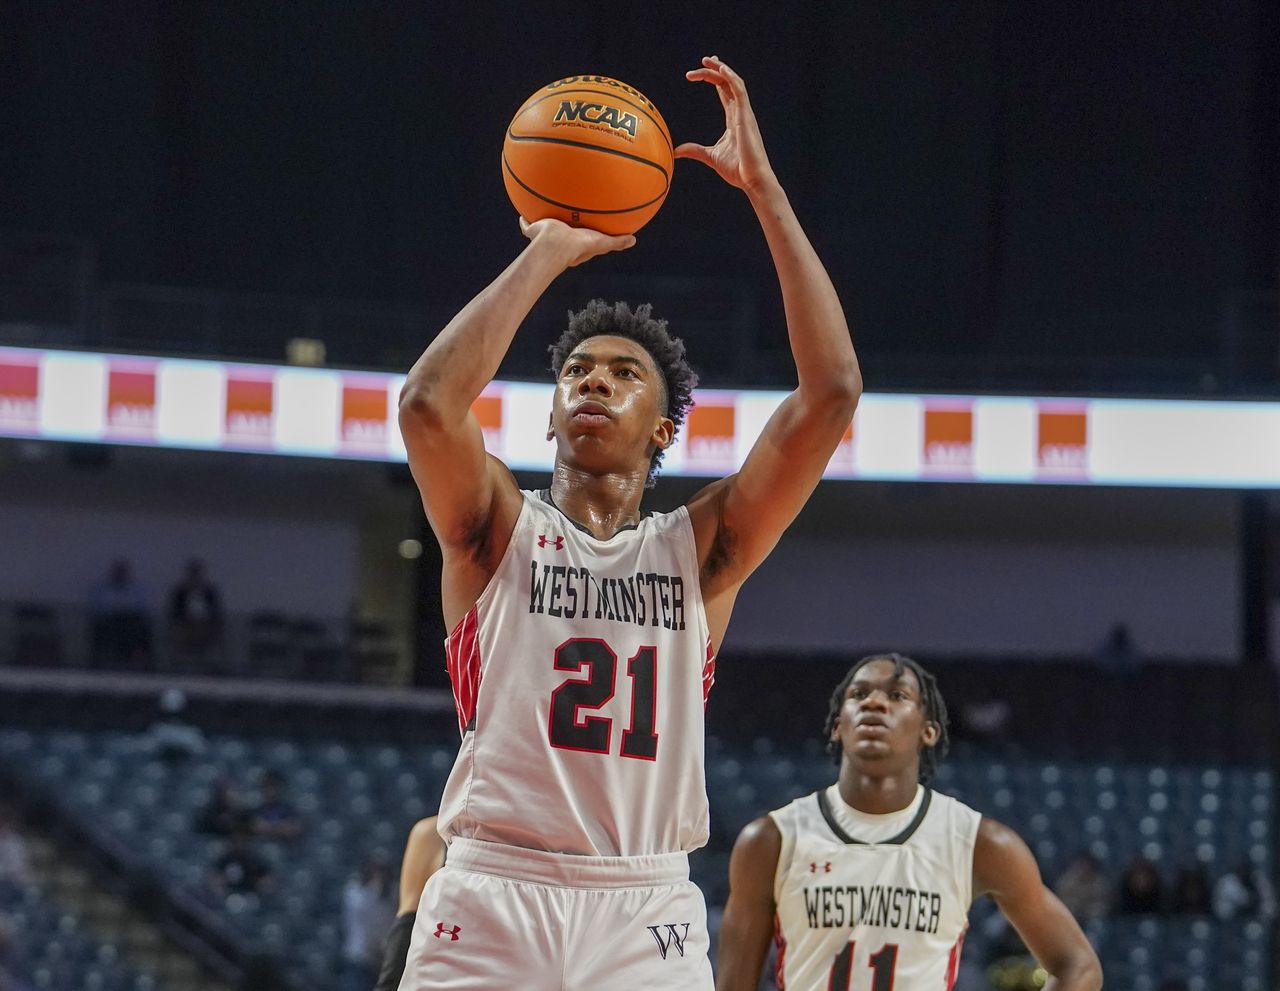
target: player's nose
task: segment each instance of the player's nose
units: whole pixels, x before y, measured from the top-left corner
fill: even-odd
[[[612,393],[612,387],[607,376],[598,371],[594,371],[582,377],[579,384],[579,393],[585,395],[595,393],[608,395]]]

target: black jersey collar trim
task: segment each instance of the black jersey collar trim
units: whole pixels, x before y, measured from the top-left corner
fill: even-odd
[[[857,839],[849,835],[839,824],[836,819],[827,795],[827,789],[823,788],[816,792],[819,809],[828,826],[837,837],[847,844],[870,845],[865,841]],[[919,809],[909,824],[896,836],[873,845],[901,845],[912,836],[922,823],[930,806],[932,794],[931,789],[925,787],[923,796]]]
[[[567,515],[554,501],[549,488],[537,490],[536,494],[539,499],[553,508],[568,522],[578,530],[596,540],[607,541],[626,531],[638,529],[639,523],[627,524],[622,526],[609,537],[605,538],[597,537],[585,526]],[[652,512],[644,511],[641,515],[641,520],[650,516]]]

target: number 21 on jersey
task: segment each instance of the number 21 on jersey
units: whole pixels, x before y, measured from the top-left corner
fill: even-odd
[[[597,638],[571,638],[557,647],[554,656],[554,670],[574,673],[580,676],[566,679],[552,692],[548,724],[548,741],[555,748],[607,755],[611,753],[613,719],[584,714],[601,708],[613,699],[616,691],[618,655],[605,641]],[[630,681],[630,717],[628,727],[622,732],[619,753],[624,757],[647,760],[656,760],[658,736],[655,730],[656,716],[657,652],[654,646],[641,646],[627,662],[626,674]]]

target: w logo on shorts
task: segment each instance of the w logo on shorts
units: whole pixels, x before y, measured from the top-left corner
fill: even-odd
[[[458,924],[446,929],[445,922],[437,922],[437,928],[433,935],[438,938],[448,936],[451,941],[458,941],[461,928]]]
[[[664,924],[664,926],[647,926],[658,945],[662,959],[666,960],[669,950],[674,947],[680,956],[684,957],[684,944],[688,937],[690,923],[682,923],[678,924]],[[666,932],[665,940],[660,930],[665,928]],[[679,926],[683,926],[683,933],[678,932]]]

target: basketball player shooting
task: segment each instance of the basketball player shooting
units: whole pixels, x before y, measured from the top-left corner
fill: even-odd
[[[837,782],[748,824],[737,839],[730,861],[730,889],[718,941],[717,991],[756,991],[771,938],[778,942],[777,985],[787,991],[909,991],[951,988],[956,979],[971,901],[984,894],[992,897],[1050,977],[1045,987],[1054,991],[1096,991],[1103,985],[1100,963],[1073,916],[1043,883],[1031,851],[1013,830],[927,787],[933,770],[947,743],[947,709],[932,676],[913,660],[892,654],[867,657],[856,663],[832,694],[824,734],[839,766]]]
[[[559,274],[600,254],[627,249],[635,240],[545,220],[521,226],[528,243],[517,259],[450,322],[410,371],[401,397],[400,422],[412,470],[444,557],[442,589],[448,660],[463,741],[442,797],[438,828],[448,844],[447,861],[423,889],[401,989],[695,989],[712,988],[704,899],[688,878],[687,854],[708,839],[703,713],[715,663],[738,591],[807,501],[852,417],[862,384],[841,304],[770,166],[742,78],[717,57],[708,57],[687,79],[713,86],[725,109],[726,129],[714,146],[681,145],[675,154],[703,163],[746,195],[760,222],[778,274],[799,386],[777,408],[738,473],[711,484],[670,515],[642,515],[641,496],[687,413],[695,380],[681,344],[647,308],[594,302],[574,317],[552,352],[556,381],[547,434],[557,451],[549,489],[522,492],[510,471],[486,452],[471,406],[491,379],[531,306]]]

